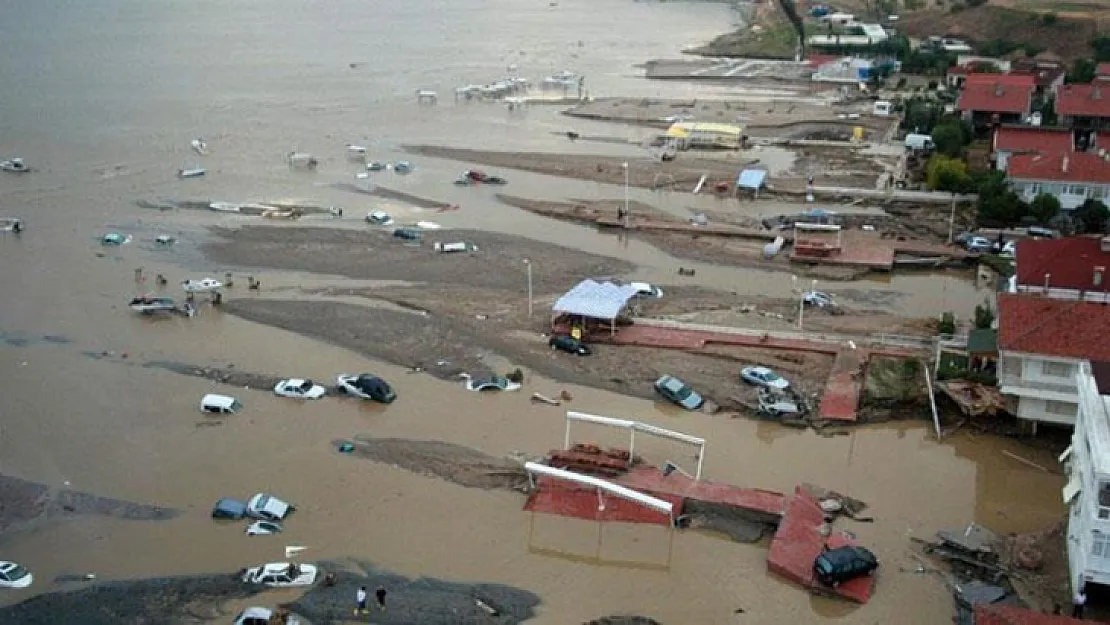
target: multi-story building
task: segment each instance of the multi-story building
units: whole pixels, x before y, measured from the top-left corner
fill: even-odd
[[[1075,378],[1078,394],[1078,411],[1071,445],[1060,458],[1068,465],[1068,481],[1063,490],[1063,500],[1069,507],[1067,542],[1066,546],[1073,588],[1081,584],[1110,585],[1110,395],[1110,367],[1105,363],[1082,362],[1078,367]]]
[[[1007,160],[1006,167],[1007,177],[1013,190],[1026,201],[1031,201],[1038,195],[1043,193],[1057,197],[1063,210],[1071,210],[1079,206],[1089,199],[1110,203],[1110,153],[1101,155],[1096,152],[1075,152],[1071,153],[1050,154],[1030,153],[1012,155]]]

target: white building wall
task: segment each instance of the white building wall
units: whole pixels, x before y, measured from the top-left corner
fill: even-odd
[[[1011,179],[1011,185],[1014,191],[1025,201],[1032,201],[1039,193],[1045,193],[1055,196],[1060,202],[1063,210],[1073,210],[1082,204],[1088,199],[1094,199],[1105,202],[1110,201],[1110,185],[1089,183],[1062,183],[1047,181]]]
[[[1050,288],[1046,290],[1043,286],[1018,284],[1013,292],[1032,294],[1053,299],[1070,300],[1079,300],[1091,302],[1110,302],[1110,291],[1081,291],[1076,289]]]
[[[1016,416],[1021,419],[1065,425],[1074,425],[1076,418],[1078,399],[1075,374],[1081,361],[1002,351],[1000,355],[999,378],[1000,390],[1004,395],[1017,398]]]
[[[1071,502],[1069,511],[1067,549],[1073,589],[1081,583],[1094,583],[1110,585],[1110,497],[1104,497],[1103,503],[1099,501],[1099,491],[1103,483],[1110,489],[1110,411],[1107,406],[1108,398],[1099,395],[1096,383],[1090,372],[1090,364],[1085,362],[1079,366],[1076,377],[1079,406],[1068,465],[1069,487],[1079,487],[1078,493]]]

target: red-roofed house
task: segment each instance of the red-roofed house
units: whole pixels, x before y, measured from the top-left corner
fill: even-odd
[[[1088,620],[1081,620],[1059,615],[1051,615],[1012,605],[992,604],[976,604],[974,611],[974,625],[1100,625]]]
[[[969,74],[957,101],[956,108],[964,117],[975,125],[984,126],[993,123],[1020,123],[1031,114],[1033,93],[1035,89],[1033,77],[1029,76],[992,74]]]
[[[1056,299],[1110,302],[1110,237],[1096,237],[1077,236],[1058,239],[1018,239],[1015,252],[1016,270],[1012,283],[1012,292],[1035,294]]]
[[[1097,81],[1110,81],[1110,62],[1104,62],[1097,65],[1094,79]]]
[[[1089,129],[1110,129],[1110,85],[1103,81],[1095,81],[1089,84],[1077,84],[1065,85],[1058,90],[1055,107],[1060,123],[1074,128]]]
[[[998,298],[999,388],[1007,398],[1009,411],[1022,420],[1070,425],[1075,425],[1078,403],[1077,373],[1080,364],[1090,360],[1110,362],[1110,306],[1100,303],[1056,299],[1026,294],[1001,294]]]
[[[993,135],[992,150],[995,160],[995,168],[1005,172],[1010,157],[1016,154],[1033,154],[1048,155],[1068,153],[1074,151],[1074,135],[1070,129],[1035,127],[1029,126],[1004,126],[997,129]]]
[[[1061,61],[1025,58],[1016,60],[1012,63],[1010,73],[1016,75],[1028,75],[1034,79],[1035,89],[1035,95],[1041,96],[1048,95],[1055,96],[1059,88],[1063,86],[1067,71],[1067,67]]]
[[[1046,193],[1057,197],[1063,209],[1068,210],[1076,208],[1089,198],[1107,202],[1110,197],[1110,152],[1105,157],[1091,152],[1075,152],[1049,155],[1035,154],[1019,154],[1011,156],[1007,163],[1007,177],[1014,191],[1026,201],[1030,201],[1039,194]]]

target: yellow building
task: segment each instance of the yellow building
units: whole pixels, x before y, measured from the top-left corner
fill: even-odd
[[[697,122],[677,122],[667,130],[666,136],[679,142],[681,148],[709,148],[740,149],[743,127],[733,124]]]

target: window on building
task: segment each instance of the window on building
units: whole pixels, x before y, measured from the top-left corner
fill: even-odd
[[[1050,414],[1070,416],[1076,414],[1077,410],[1077,406],[1068,402],[1049,400],[1045,400],[1045,412]]]
[[[1108,549],[1107,540],[1107,536],[1095,533],[1092,537],[1091,555],[1097,558],[1101,558],[1110,556],[1110,549]]]
[[[1042,374],[1046,376],[1061,377],[1071,377],[1073,374],[1073,365],[1066,363],[1047,361],[1042,361]]]
[[[1099,506],[1098,513],[1098,519],[1110,519],[1110,483],[1099,481],[1098,502]]]
[[[1072,185],[1067,188],[1066,193],[1068,194],[1080,196],[1085,196],[1087,192],[1087,187],[1080,185]]]
[[[1105,186],[1092,186],[1091,188],[1090,197],[1093,199],[1098,199],[1100,200],[1107,196],[1106,195],[1107,191]]]

